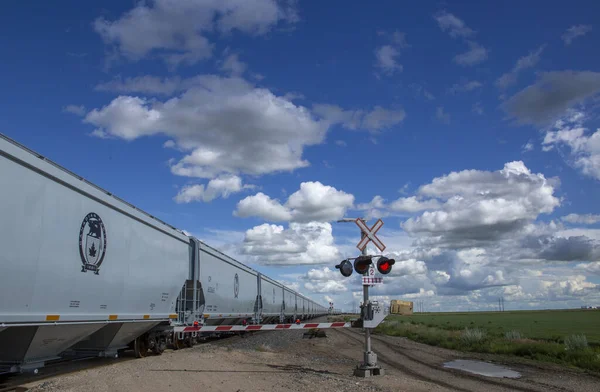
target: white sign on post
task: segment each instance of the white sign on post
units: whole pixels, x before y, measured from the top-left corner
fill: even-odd
[[[380,239],[376,235],[377,231],[383,226],[383,221],[380,219],[369,229],[364,222],[360,219],[356,219],[356,223],[365,235],[357,245],[357,248],[362,251],[371,240],[379,249],[382,253],[386,247]]]
[[[375,267],[372,263],[369,267],[368,274],[367,276],[363,276],[362,280],[362,284],[364,285],[371,286],[378,284],[383,284],[383,278],[377,277],[375,277]]]

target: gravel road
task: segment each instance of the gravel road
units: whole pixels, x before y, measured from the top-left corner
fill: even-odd
[[[373,348],[386,372],[385,377],[357,378],[352,375],[354,367],[362,359],[363,339],[358,330],[327,330],[325,338],[303,338],[303,331],[265,331],[206,342],[190,348],[177,351],[167,350],[162,355],[136,359],[126,357],[114,362],[101,362],[91,361],[89,367],[70,373],[66,371],[59,375],[22,385],[30,392],[61,391],[111,392],[116,391],[195,391],[209,389],[213,391],[304,391],[308,390],[325,391],[482,391],[486,392],[507,391],[595,391],[600,391],[600,379],[595,377],[551,366],[516,364],[509,366],[523,375],[518,380],[483,377],[441,367],[445,361],[468,356],[454,351],[431,347],[399,338],[374,336]]]

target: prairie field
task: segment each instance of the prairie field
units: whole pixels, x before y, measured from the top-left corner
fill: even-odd
[[[536,360],[552,362],[594,371],[600,373],[600,310],[545,310],[539,311],[472,312],[454,313],[419,313],[407,316],[399,315],[388,315],[383,323],[375,329],[376,333],[406,337],[412,340],[428,344],[457,350],[518,356]]]
[[[541,311],[521,311],[487,312],[439,313],[427,313],[404,316],[389,315],[387,319],[394,320],[411,321],[428,326],[451,330],[461,330],[467,327],[484,329],[488,334],[503,336],[505,332],[517,330],[526,338],[559,341],[569,335],[576,334],[585,334],[589,343],[600,344],[600,310],[543,310]]]

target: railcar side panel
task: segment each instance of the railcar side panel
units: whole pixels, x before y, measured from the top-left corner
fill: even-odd
[[[257,272],[229,257],[217,250],[199,241],[199,267],[201,283],[204,291],[205,303],[204,313],[209,315],[208,320],[227,318],[253,317],[257,293]]]
[[[284,286],[284,290],[285,308],[284,314],[286,317],[290,317],[295,316],[296,312],[296,297],[295,292],[291,290]]]
[[[261,274],[261,282],[262,308],[262,314],[265,316],[280,316],[283,304],[283,285]]]
[[[1,218],[0,229],[0,322],[31,322],[89,320],[125,319],[165,318],[172,312],[175,300],[187,275],[189,242],[185,235],[148,217],[62,169],[0,138],[0,214]]]

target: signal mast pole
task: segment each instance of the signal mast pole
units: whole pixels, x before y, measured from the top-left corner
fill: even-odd
[[[365,347],[363,363],[357,366],[354,371],[354,376],[367,377],[371,375],[384,375],[384,371],[377,363],[377,355],[371,351],[371,336],[370,338],[371,328],[365,327]],[[369,295],[369,285],[363,284],[363,305],[361,311],[361,318],[365,320],[369,319],[368,315]],[[368,256],[366,245],[361,252],[362,256]],[[361,228],[361,240],[367,235]],[[370,268],[362,275],[368,277]],[[365,223],[366,223],[364,219],[359,219]]]
[[[386,246],[374,235],[384,223],[380,219],[370,230],[366,224],[365,219],[361,218],[356,219],[344,218],[337,222],[355,222],[359,227],[361,231],[361,240],[357,246],[361,251],[361,256],[355,259],[354,269],[359,273],[364,269],[357,267],[357,261],[362,258],[361,263],[363,263],[366,258],[369,262],[369,267],[362,272],[363,298],[363,303],[361,306],[361,315],[357,326],[362,327],[365,331],[365,348],[363,362],[358,365],[354,370],[354,375],[360,377],[368,377],[378,375],[384,375],[384,369],[377,364],[377,355],[371,351],[371,329],[377,326],[385,317],[382,307],[376,302],[372,304],[369,300],[369,285],[373,283],[369,276],[369,271],[373,266],[372,258],[368,256],[367,245],[369,241],[373,241],[382,252]],[[384,274],[389,273],[395,260],[380,256],[374,256],[379,258],[377,265],[378,270]],[[352,269],[347,259],[335,267],[339,268],[343,276],[350,276]],[[364,244],[365,237],[369,237]],[[382,266],[380,270],[380,262]],[[380,278],[372,278],[375,280]]]

